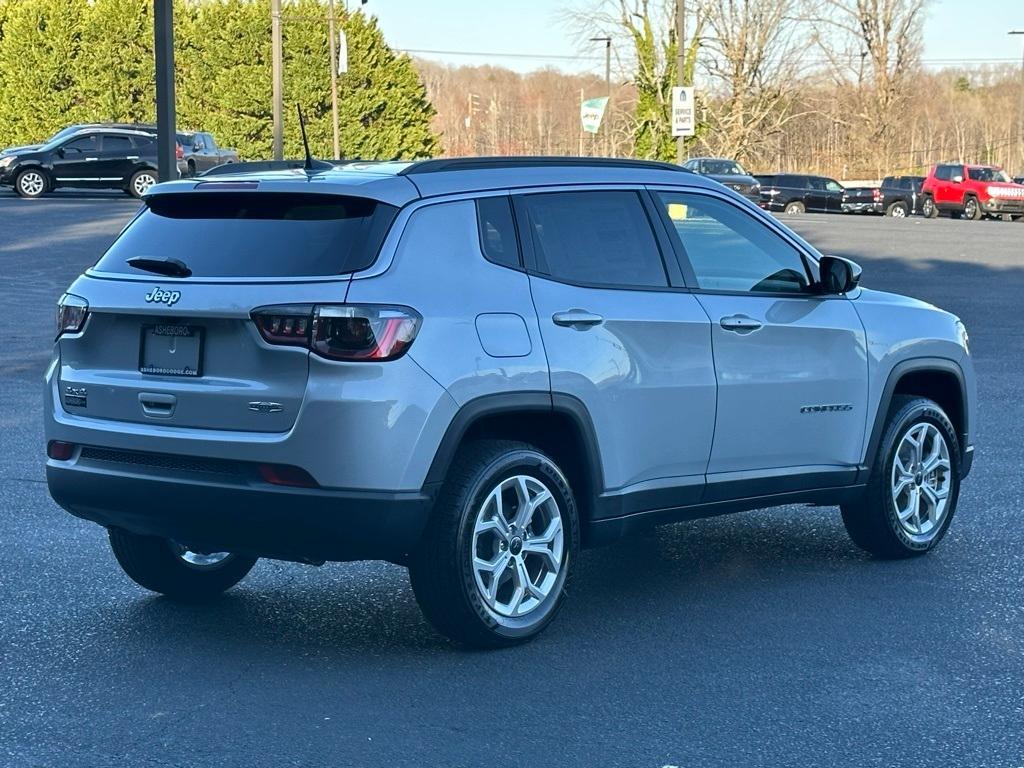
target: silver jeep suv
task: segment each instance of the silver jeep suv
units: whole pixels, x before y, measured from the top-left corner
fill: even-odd
[[[144,207],[97,263],[74,282],[59,303],[56,351],[46,376],[47,479],[52,496],[65,510],[108,527],[112,550],[129,577],[148,589],[179,599],[209,598],[239,582],[260,556],[309,563],[379,558],[409,567],[413,590],[427,618],[440,632],[467,645],[500,646],[528,640],[551,622],[566,594],[582,548],[608,542],[647,526],[781,504],[838,505],[854,544],[880,557],[916,556],[936,547],[948,528],[973,457],[975,382],[964,325],[955,317],[920,301],[858,287],[860,268],[845,259],[825,256],[735,192],[673,165],[623,160],[470,158],[401,163],[352,163],[330,170],[284,170],[172,182],[149,189]]]

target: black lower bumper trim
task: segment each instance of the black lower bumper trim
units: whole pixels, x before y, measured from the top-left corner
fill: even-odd
[[[79,466],[50,462],[47,466],[47,481],[52,498],[69,513],[105,526],[123,528],[139,534],[165,537],[201,551],[231,551],[271,558],[309,562],[367,560],[405,561],[421,537],[433,500],[420,492],[384,492],[288,488],[262,484],[258,486],[199,479],[166,478],[128,474],[89,466]]]

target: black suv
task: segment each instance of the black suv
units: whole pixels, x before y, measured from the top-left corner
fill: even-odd
[[[881,193],[881,209],[885,215],[893,217],[905,217],[912,214],[920,214],[923,198],[921,191],[925,176],[888,176],[883,179],[880,189]]]
[[[842,205],[844,188],[836,181],[828,177],[799,174],[779,174],[757,177],[761,184],[761,191],[759,205],[766,210],[791,214],[798,214],[806,211],[838,213],[842,212]]]
[[[0,159],[0,185],[12,186],[21,197],[36,198],[58,187],[101,188],[119,189],[140,198],[157,179],[157,154],[156,135],[151,131],[102,128],[85,128],[71,134],[54,139],[37,149],[10,154]]]

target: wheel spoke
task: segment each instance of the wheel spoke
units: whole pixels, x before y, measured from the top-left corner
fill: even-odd
[[[557,572],[560,566],[561,562],[560,556],[555,553],[551,545],[537,540],[531,540],[524,543],[523,548],[524,555],[534,555],[542,558],[547,568],[553,572]]]
[[[520,558],[516,562],[515,568],[517,575],[518,586],[522,586],[526,593],[537,600],[541,600],[545,597],[545,593],[537,586],[533,582],[527,569],[524,561]]]
[[[517,514],[515,522],[517,529],[525,531],[529,526],[537,509],[553,497],[547,489],[543,489],[536,494],[533,498],[528,500],[520,509]]]
[[[907,506],[903,509],[897,509],[897,514],[900,521],[905,522],[911,521],[917,513],[920,493],[916,487],[910,490]]]
[[[500,488],[493,490],[483,505],[485,510],[493,504],[493,513],[490,518],[478,519],[473,532],[476,536],[487,531],[494,531],[503,537],[507,536],[509,527],[503,511],[503,502]]]
[[[474,568],[480,573],[485,573],[489,575],[490,580],[485,589],[484,594],[489,603],[493,605],[495,601],[497,593],[499,587],[511,556],[507,550],[499,553],[494,560],[488,561],[474,557]]]
[[[901,495],[904,490],[913,483],[913,476],[905,475],[901,476],[893,490],[893,497],[894,501]]]

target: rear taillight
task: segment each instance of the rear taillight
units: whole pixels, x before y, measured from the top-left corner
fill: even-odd
[[[872,190],[873,201],[878,201],[881,197],[881,193],[880,189],[876,188]]]
[[[70,294],[64,294],[58,302],[56,317],[56,334],[58,338],[65,333],[75,333],[81,330],[84,325],[88,315],[88,302],[83,298]]]
[[[344,361],[388,361],[402,356],[415,339],[422,320],[420,315],[407,307],[384,305],[303,305],[259,308],[252,313],[252,317],[264,340],[271,344],[306,347],[323,358]]]
[[[184,149],[180,143],[176,143],[176,149],[175,151],[176,159],[184,159]]]

